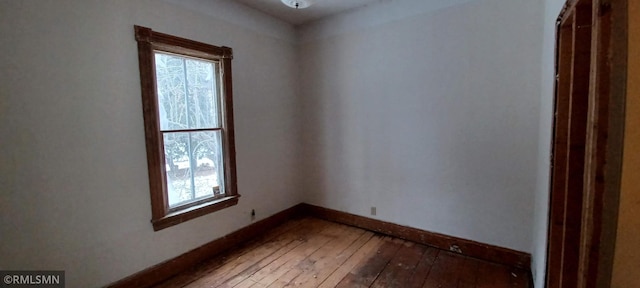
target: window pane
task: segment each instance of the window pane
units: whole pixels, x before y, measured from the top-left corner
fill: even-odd
[[[157,83],[158,105],[161,130],[173,130],[188,129],[187,101],[185,92],[187,83],[185,78],[186,72],[183,58],[167,54],[155,53],[155,67]]]
[[[166,173],[169,207],[171,208],[210,197],[224,195],[224,183],[221,131],[204,131],[202,132],[167,132],[163,133],[166,164]]]
[[[216,128],[220,127],[219,122],[217,99],[218,95],[216,70],[217,72],[217,63],[203,61],[186,58],[185,61],[187,76],[188,97],[187,100],[188,104],[189,124],[191,129],[197,129]]]
[[[207,131],[205,132],[192,132],[191,137],[194,159],[198,159],[194,174],[195,192],[196,197],[214,196],[224,195],[224,179],[222,157],[221,131]]]
[[[189,155],[190,148],[189,145],[189,133],[163,133],[166,168],[166,176],[169,207],[172,207],[178,204],[194,199],[192,184],[192,180],[191,165]]]
[[[220,119],[218,95],[219,86],[217,73],[219,64],[214,62],[200,60],[157,52],[155,54],[160,124],[162,130],[207,129],[220,127]]]

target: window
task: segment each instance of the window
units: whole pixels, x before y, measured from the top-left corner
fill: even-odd
[[[153,227],[155,231],[237,204],[239,195],[236,190],[234,137],[233,128],[231,62],[232,48],[215,46],[156,32],[144,27],[134,26],[138,49],[149,179],[150,186]]]

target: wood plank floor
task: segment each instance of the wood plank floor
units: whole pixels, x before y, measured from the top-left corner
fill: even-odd
[[[529,287],[528,274],[524,271],[464,256],[446,251],[348,226],[313,218],[304,218],[290,221],[272,230],[268,233],[225,254],[210,260],[155,287],[187,287],[191,288],[214,287],[395,287],[489,287],[493,288],[510,287]]]

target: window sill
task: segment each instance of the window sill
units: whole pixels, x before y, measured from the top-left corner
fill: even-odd
[[[178,211],[172,212],[161,218],[151,220],[155,232],[190,220],[232,206],[237,205],[238,201],[239,195],[234,195],[198,205],[194,206]]]

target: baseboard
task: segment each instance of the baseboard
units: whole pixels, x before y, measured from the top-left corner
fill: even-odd
[[[448,250],[455,245],[460,249],[457,252],[467,256],[502,264],[519,268],[530,271],[531,255],[527,253],[473,241],[431,232],[365,217],[307,204],[300,204],[304,214],[331,221],[361,228],[387,235],[408,240],[441,249]]]
[[[531,256],[527,253],[454,237],[413,228],[334,210],[308,204],[302,203],[222,237],[174,258],[156,265],[111,284],[105,287],[112,288],[139,287],[150,287],[160,283],[193,267],[202,262],[250,240],[293,218],[305,216],[310,216],[352,226],[446,250],[455,245],[460,249],[459,254],[523,269],[530,271]]]
[[[222,237],[174,258],[151,267],[107,286],[110,288],[141,287],[151,287],[187,270],[208,259],[248,241],[289,220],[302,215],[304,210],[302,203],[290,208]]]

